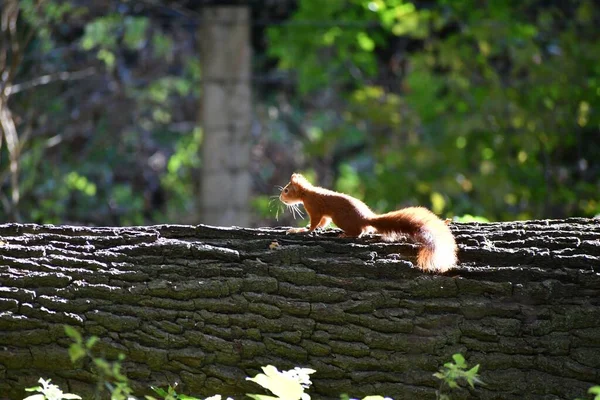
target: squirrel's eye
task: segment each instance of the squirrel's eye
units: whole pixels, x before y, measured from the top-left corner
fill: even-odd
[[[290,189],[285,188],[284,190],[284,194],[285,192],[287,194],[289,190]]]

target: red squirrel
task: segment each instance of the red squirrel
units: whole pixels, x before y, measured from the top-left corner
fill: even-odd
[[[348,195],[312,185],[301,174],[293,173],[289,183],[282,189],[279,199],[288,206],[303,204],[310,218],[310,228],[291,228],[287,233],[311,232],[318,228],[323,228],[333,221],[338,227],[344,231],[343,237],[359,237],[361,234],[374,231],[382,234],[386,240],[394,240],[404,234],[423,244],[417,254],[417,264],[420,269],[431,272],[444,272],[456,265],[457,261],[456,253],[457,247],[454,237],[448,226],[448,221],[442,220],[426,208],[420,207],[410,207],[378,215],[373,212],[365,203]]]

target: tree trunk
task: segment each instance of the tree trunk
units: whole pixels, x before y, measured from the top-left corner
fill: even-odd
[[[251,81],[250,11],[248,6],[238,7],[209,7],[204,9],[199,41],[201,45],[203,78],[201,116],[204,137],[202,147],[202,173],[199,198],[200,217],[203,223],[222,226],[248,226],[250,222],[249,208],[251,183],[250,170],[250,131],[252,115],[251,100]]]
[[[453,392],[452,399],[572,399],[584,396],[589,387],[600,382],[600,224],[594,219],[479,224],[451,224],[460,246],[459,267],[445,275],[424,274],[412,266],[416,246],[408,243],[381,243],[376,236],[359,239],[339,239],[333,231],[316,235],[285,235],[283,229],[243,229],[165,225],[133,228],[95,228],[7,224],[0,227],[0,398],[24,398],[23,388],[34,385],[40,376],[64,385],[64,389],[89,397],[93,377],[83,368],[74,368],[68,359],[63,324],[75,326],[84,334],[101,337],[100,351],[108,358],[126,354],[125,370],[140,395],[150,386],[181,382],[177,392],[205,397],[217,393],[241,399],[243,393],[261,392],[257,386],[243,378],[258,373],[260,367],[271,363],[281,370],[297,366],[316,368],[310,393],[316,397],[337,398],[342,392],[357,397],[375,393],[400,399],[433,399],[439,382],[431,375],[455,353],[462,352],[470,366],[478,363],[485,386]]]

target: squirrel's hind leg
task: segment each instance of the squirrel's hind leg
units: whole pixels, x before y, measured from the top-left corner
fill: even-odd
[[[362,229],[345,229],[341,228],[344,232],[338,237],[349,238],[355,238],[360,237],[360,236],[362,233]]]

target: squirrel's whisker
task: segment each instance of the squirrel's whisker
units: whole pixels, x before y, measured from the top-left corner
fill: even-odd
[[[291,212],[294,219],[296,219],[296,216],[294,207],[290,205],[287,206],[289,212]]]

